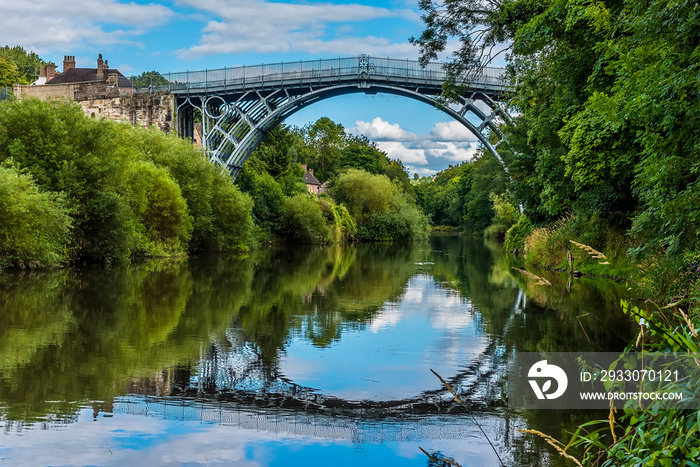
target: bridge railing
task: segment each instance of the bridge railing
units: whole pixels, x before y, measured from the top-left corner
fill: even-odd
[[[326,59],[243,66],[210,70],[169,73],[161,75],[168,84],[156,87],[152,89],[185,90],[203,90],[211,88],[238,88],[268,83],[324,81],[358,76],[364,72],[369,76],[386,79],[431,82],[443,82],[447,76],[440,63],[430,63],[422,68],[418,61],[360,56],[361,57]],[[485,67],[480,76],[470,80],[475,83],[484,84],[503,85],[505,71],[501,68]]]

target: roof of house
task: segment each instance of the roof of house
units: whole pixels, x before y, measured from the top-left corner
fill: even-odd
[[[106,80],[109,74],[116,73],[119,87],[132,87],[132,82],[116,69],[108,68],[104,69],[103,75],[97,75],[97,68],[71,68],[47,81],[46,84],[59,84],[85,82],[100,81]]]
[[[310,185],[321,185],[321,182],[317,179],[310,173],[305,171],[304,176],[304,180],[305,184]]]

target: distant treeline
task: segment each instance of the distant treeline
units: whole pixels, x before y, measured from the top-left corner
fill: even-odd
[[[415,203],[416,195],[405,168],[400,161],[390,159],[371,142],[365,138],[347,134],[342,126],[325,117],[302,128],[291,128],[281,125],[271,132],[251,156],[236,180],[236,184],[254,200],[253,214],[260,239],[320,243],[336,242],[353,238],[362,241],[403,241],[427,237],[429,229],[428,220]],[[327,185],[330,196],[307,197],[307,188],[303,181],[304,166],[320,181]]]

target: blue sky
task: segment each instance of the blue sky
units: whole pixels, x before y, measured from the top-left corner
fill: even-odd
[[[75,55],[77,67],[94,67],[100,52],[112,68],[116,68],[127,76],[145,71],[173,72],[335,57],[352,57],[361,54],[382,57],[418,59],[418,49],[407,42],[410,36],[419,36],[423,28],[416,0],[371,1],[365,0],[302,1],[286,0],[135,0],[0,0],[0,45],[19,45],[40,55],[43,59],[54,61],[61,70],[64,55]],[[477,139],[463,127],[430,106],[405,98],[379,94],[374,96],[355,94],[322,101],[293,115],[287,123],[300,126],[326,116],[341,124],[350,132],[367,136],[391,157],[402,160],[412,173],[426,175],[473,157]]]

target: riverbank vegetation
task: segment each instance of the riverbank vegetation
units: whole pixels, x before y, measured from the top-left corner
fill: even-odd
[[[367,139],[347,135],[341,126],[325,118],[302,129],[276,128],[253,154],[235,183],[228,173],[208,161],[202,150],[190,142],[158,131],[86,117],[78,105],[31,100],[0,103],[0,241],[0,267],[43,268],[78,262],[124,262],[133,257],[175,256],[202,251],[240,251],[265,243],[313,243],[324,244],[351,241],[411,240],[427,237],[427,220],[414,203],[415,195],[404,167],[397,161],[391,161]],[[313,173],[314,166],[329,190],[312,197],[303,178]],[[382,196],[385,203],[367,209],[354,184],[362,187],[364,197]]]
[[[446,45],[440,40],[462,27],[483,26],[483,44],[465,35],[458,59],[449,65],[453,80],[447,89],[456,92],[462,89],[461,75],[478,72],[494,43],[510,41],[508,68],[513,87],[508,97],[513,113],[513,124],[502,125],[506,138],[497,148],[508,169],[508,177],[492,156],[482,152],[475,161],[440,172],[433,182],[418,183],[425,195],[424,206],[434,223],[454,226],[473,233],[503,236],[505,226],[517,224],[519,217],[508,214],[521,204],[528,221],[523,220],[510,250],[520,253],[529,267],[564,268],[572,258],[577,269],[600,273],[600,263],[570,243],[570,239],[593,247],[610,258],[605,268],[646,287],[644,278],[653,273],[659,280],[653,288],[641,290],[644,296],[667,300],[684,287],[677,279],[697,257],[700,234],[699,164],[700,159],[699,86],[696,74],[700,17],[696,6],[682,2],[623,0],[583,4],[564,0],[552,0],[545,2],[513,1],[486,10],[468,7],[458,11],[456,3],[422,2],[426,27],[424,35],[414,40],[427,61]],[[523,224],[533,226],[528,238],[524,238]]]
[[[700,254],[700,83],[697,79],[700,61],[700,10],[696,3],[670,0],[611,0],[592,2],[567,0],[490,2],[485,8],[480,1],[444,2],[421,1],[426,28],[423,34],[412,41],[420,47],[423,60],[436,58],[451,36],[459,36],[461,44],[448,68],[453,80],[445,89],[456,93],[463,88],[462,76],[471,76],[490,60],[495,45],[507,43],[508,66],[513,88],[509,96],[514,123],[502,127],[507,139],[497,147],[507,166],[511,180],[505,194],[512,204],[524,205],[524,213],[506,237],[509,250],[520,253],[528,267],[571,268],[596,272],[615,271],[636,286],[638,296],[654,299],[661,306],[627,307],[636,320],[642,317],[656,329],[655,350],[697,353],[698,285],[695,275]],[[587,465],[695,465],[699,446],[697,412],[667,412],[654,409],[642,415],[629,410],[620,420],[612,416],[607,430],[620,431],[602,439],[600,430],[582,437],[587,448],[582,462]],[[462,223],[479,232],[485,224],[472,221],[473,211],[462,205]],[[439,199],[437,195],[425,201],[429,208]],[[476,169],[451,169],[465,173]],[[500,197],[505,191],[491,190]],[[472,36],[461,31],[477,31]]]
[[[21,102],[7,102],[0,105],[0,160],[5,172],[25,180],[19,187],[24,196],[15,196],[6,189],[1,194],[5,213],[17,213],[14,218],[1,219],[6,234],[0,242],[0,256],[5,264],[20,267],[50,267],[77,261],[115,262],[128,260],[132,256],[183,255],[187,250],[248,248],[251,241],[252,221],[249,214],[251,201],[231,184],[230,179],[205,160],[200,151],[187,142],[152,130],[88,118],[79,107],[62,103],[29,100]],[[23,197],[40,196],[49,207],[42,215],[41,236],[29,237],[21,243],[8,243],[7,238],[17,238],[24,224],[17,221],[29,215],[21,203]],[[42,255],[30,255],[30,251],[41,251]]]

